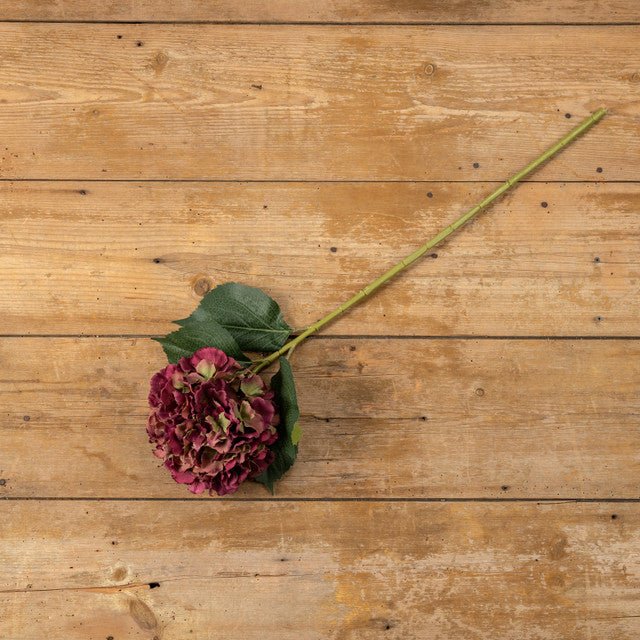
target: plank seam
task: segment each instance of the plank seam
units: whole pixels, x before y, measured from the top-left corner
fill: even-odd
[[[640,340],[640,335],[541,335],[476,335],[468,334],[446,335],[410,335],[342,334],[340,335],[320,335],[310,336],[310,340],[465,340],[526,340],[537,341],[541,340],[554,341],[604,341],[615,340],[622,341],[629,340],[633,341]],[[68,338],[91,339],[155,339],[162,336],[155,334],[61,334],[0,334],[0,339],[25,339],[29,338],[44,339],[64,339]]]
[[[370,22],[360,21],[236,21],[212,20],[93,20],[71,19],[64,20],[54,19],[0,19],[0,24],[41,24],[64,25],[68,24],[127,25],[203,25],[226,26],[256,26],[261,27],[284,26],[298,27],[302,26],[329,27],[416,27],[424,26],[433,27],[483,27],[487,26],[522,27],[536,26],[545,27],[551,26],[564,27],[624,27],[640,25],[639,21],[605,22],[500,22],[450,22],[419,21],[413,22],[379,21]]]
[[[504,180],[449,180],[405,179],[266,179],[257,179],[241,178],[235,179],[199,178],[172,178],[168,179],[156,178],[115,178],[111,179],[97,178],[16,178],[4,177],[0,179],[0,183],[19,183],[36,182],[49,183],[77,183],[81,182],[94,183],[160,183],[213,184],[217,183],[226,184],[356,184],[502,184]],[[545,185],[560,184],[640,184],[640,180],[573,180],[569,179],[541,180],[532,179],[522,181],[518,184],[541,184]]]
[[[591,497],[581,498],[572,497],[514,498],[466,497],[435,497],[431,498],[409,497],[388,497],[384,498],[364,497],[314,497],[280,498],[276,497],[264,498],[206,498],[202,499],[186,497],[111,497],[45,496],[28,496],[24,497],[10,496],[1,496],[0,501],[12,502],[23,501],[46,501],[127,502],[184,502],[204,504],[255,503],[296,503],[300,502],[337,503],[350,503],[354,502],[375,503],[534,503],[541,504],[610,503],[614,504],[623,503],[640,503],[640,498],[595,498]]]

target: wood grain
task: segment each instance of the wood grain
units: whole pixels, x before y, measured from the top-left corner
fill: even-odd
[[[602,22],[611,24],[640,21],[640,12],[635,0],[609,0],[605,3],[595,0],[505,0],[499,1],[451,0],[317,0],[313,3],[305,0],[218,0],[211,2],[204,0],[137,0],[133,3],[116,0],[58,0],[54,1],[32,0],[0,0],[0,20],[48,20],[61,21],[78,20],[191,22],[196,21],[231,22],[335,22],[454,23],[475,24],[498,23],[575,23],[586,24]]]
[[[277,497],[328,498],[343,497],[587,498],[637,498],[640,475],[637,453],[640,443],[638,381],[640,377],[640,342],[632,340],[549,341],[533,340],[379,340],[315,339],[297,350],[293,362],[298,388],[304,435],[296,467],[277,486]],[[16,497],[190,497],[186,489],[175,484],[151,454],[145,431],[148,378],[166,362],[159,346],[149,340],[33,338],[0,341],[2,417],[0,438],[9,445],[0,459],[0,495]],[[249,483],[235,496],[269,498],[263,487]]]
[[[395,27],[162,25],[6,24],[0,25],[0,103],[0,126],[3,132],[0,177],[11,178],[368,180],[505,180],[590,112],[605,104],[612,112],[602,123],[537,174],[539,180],[592,180],[599,165],[608,180],[640,180],[639,120],[640,112],[640,27]]]
[[[187,316],[209,288],[230,280],[262,287],[278,300],[294,327],[306,326],[336,306],[492,190],[493,184],[420,183],[410,184],[328,184],[76,183],[20,182],[5,184],[0,191],[0,269],[4,275],[0,298],[3,334],[160,334],[171,330],[170,320]],[[359,308],[326,329],[329,334],[461,335],[637,335],[640,312],[640,243],[637,220],[640,200],[639,185],[598,183],[592,184],[525,184],[437,250],[437,259],[427,258]]]
[[[383,638],[419,640],[486,638],[501,640],[525,638],[586,640],[591,638],[636,639],[640,631],[637,609],[640,508],[636,505],[556,504],[477,504],[259,503],[3,502],[1,508],[2,615],[6,637],[36,640],[46,636],[68,640],[95,638],[215,638],[253,640],[265,638],[346,640]]]
[[[637,221],[640,208],[640,8],[634,0],[479,0],[159,1],[0,0],[0,369],[0,639],[5,640],[375,640],[590,640],[639,638],[640,448],[640,240]],[[287,318],[299,329],[336,305],[449,222],[599,106],[611,109],[605,120],[516,191],[394,283],[293,354],[304,430],[299,459],[272,496],[252,482],[227,499],[195,498],[157,466],[145,434],[147,380],[166,360],[148,336],[169,331],[169,320],[188,314],[208,289],[229,279],[263,287],[281,303]]]

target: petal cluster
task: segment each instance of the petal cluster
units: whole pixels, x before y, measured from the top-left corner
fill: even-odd
[[[150,412],[147,429],[150,441],[155,445],[154,454],[162,460],[176,482],[186,484],[193,493],[201,493],[205,490],[222,495],[234,492],[242,482],[262,473],[273,461],[273,453],[270,447],[276,442],[278,418],[272,392],[260,376],[242,368],[238,362],[217,348],[201,348],[190,357],[180,359],[177,364],[171,364],[153,376],[149,396]]]

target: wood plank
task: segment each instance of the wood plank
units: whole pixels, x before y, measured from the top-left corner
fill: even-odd
[[[3,334],[160,334],[171,330],[170,320],[188,315],[208,288],[233,280],[264,288],[279,301],[294,327],[306,326],[336,306],[488,193],[494,184],[419,183],[411,184],[323,184],[83,183],[15,182],[0,188],[0,271],[4,274],[0,298]],[[640,199],[639,184],[525,184],[437,250],[437,259],[427,258],[359,308],[326,329],[329,334],[420,335],[637,335],[640,312],[640,239],[637,222]]]
[[[468,0],[350,0],[318,0],[310,4],[307,0],[218,0],[214,3],[201,0],[181,0],[177,3],[166,0],[139,0],[125,3],[118,0],[67,0],[60,1],[22,0],[18,3],[11,0],[1,0],[0,5],[0,20],[56,20],[158,21],[271,22],[334,22],[455,23],[474,24],[497,23],[615,23],[640,21],[640,13],[635,0],[583,1],[578,3],[573,0],[511,0],[496,2],[480,2]]]
[[[612,110],[605,121],[538,174],[538,179],[591,180],[600,166],[608,180],[640,180],[639,126],[640,68],[639,27],[397,27],[166,25],[61,25],[4,23],[1,27],[0,123],[3,133],[0,178],[146,178],[347,180],[504,180],[586,115],[604,104]]]
[[[1,504],[2,627],[6,638],[68,640],[95,638],[222,638],[230,640],[337,638],[341,640],[385,638],[418,640],[485,638],[512,640],[517,638],[630,639],[638,638],[637,594],[640,587],[640,510],[637,504],[497,504],[255,503],[5,502]]]
[[[293,360],[298,387],[304,435],[295,469],[277,487],[279,497],[401,497],[638,498],[640,431],[640,399],[636,390],[640,374],[640,340],[549,341],[535,340],[379,340],[315,339],[297,350]],[[148,378],[166,362],[159,346],[149,340],[33,338],[0,341],[3,452],[0,462],[0,495],[16,497],[190,497],[185,488],[174,484],[153,456],[145,434]],[[262,486],[248,483],[236,496],[268,498]]]

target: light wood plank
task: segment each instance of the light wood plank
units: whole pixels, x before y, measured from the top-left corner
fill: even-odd
[[[0,178],[78,178],[355,179],[504,180],[586,115],[604,104],[612,110],[605,121],[538,174],[539,179],[594,179],[599,165],[608,179],[640,180],[639,122],[640,108],[640,27],[353,27],[278,27],[194,25],[61,25],[4,23],[1,27],[0,124],[3,133]]]
[[[0,5],[0,20],[84,20],[135,21],[306,22],[387,22],[414,23],[418,22],[479,24],[488,23],[615,23],[640,21],[640,13],[635,0],[609,0],[605,3],[597,0],[516,0],[479,2],[475,0],[332,0],[244,0],[240,3],[236,0],[182,0],[178,2],[166,0],[137,0],[131,3],[118,0],[20,0],[1,0]]]
[[[557,504],[522,504],[212,503],[6,502],[1,505],[2,626],[6,638],[64,640],[158,638],[163,640],[204,639],[365,639],[384,638],[420,640],[486,638],[497,639],[636,639],[640,631],[637,602],[640,548],[639,505]]]
[[[16,182],[0,188],[0,251],[2,334],[159,334],[171,330],[170,320],[188,315],[207,289],[229,280],[262,287],[279,301],[292,326],[303,328],[336,306],[492,190],[493,184],[320,184],[80,183]],[[437,259],[427,258],[353,312],[326,329],[330,334],[460,335],[637,335],[640,312],[640,237],[637,223],[640,199],[638,184],[525,184],[437,250]]]
[[[296,351],[293,361],[299,393],[304,435],[295,469],[277,486],[278,497],[515,497],[538,498],[596,497],[638,497],[640,436],[638,384],[640,377],[640,341],[444,340],[362,340],[326,339],[312,341]],[[159,346],[146,339],[4,339],[0,344],[3,455],[0,463],[1,495],[17,497],[47,496],[190,497],[185,488],[175,484],[151,454],[145,431],[148,378],[166,362]],[[248,483],[236,496],[268,498],[262,486]]]

